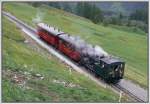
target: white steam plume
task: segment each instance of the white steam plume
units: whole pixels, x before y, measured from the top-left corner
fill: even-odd
[[[95,48],[95,53],[97,56],[101,56],[101,54],[105,56],[108,56],[108,53],[104,51],[101,47],[96,45]]]
[[[78,36],[70,36],[65,38],[68,38],[68,41],[73,44],[74,44],[77,50],[84,54],[87,54],[91,56],[96,56],[103,57],[101,56],[107,57],[108,55],[109,54],[105,51],[104,51],[102,47],[98,46],[99,45],[94,46],[90,44],[88,44]]]
[[[32,20],[33,23],[38,23],[42,22],[45,14],[45,13],[40,7],[38,8],[37,9],[36,18],[35,16]]]

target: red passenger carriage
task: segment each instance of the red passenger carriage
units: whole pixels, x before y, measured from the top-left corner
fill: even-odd
[[[51,45],[57,48],[57,49],[65,54],[75,61],[78,61],[76,62],[80,61],[80,53],[76,50],[74,45],[70,43],[66,40],[69,38],[69,35],[64,33],[65,32],[60,31],[57,29],[53,27],[51,27],[43,23],[39,23],[38,26],[38,32],[37,34],[43,39]]]

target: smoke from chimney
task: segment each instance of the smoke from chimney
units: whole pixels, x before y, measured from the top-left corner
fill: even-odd
[[[32,20],[32,22],[36,24],[42,22],[45,14],[44,10],[43,12],[42,10],[39,6],[39,8],[37,8],[36,18],[35,16]]]
[[[100,57],[104,56],[104,57],[108,56],[108,53],[107,52],[103,50],[103,48],[97,45],[95,46],[92,45],[87,43],[82,39],[78,36],[66,36],[65,38],[71,43],[76,46],[74,47],[80,52],[86,55],[95,56],[99,56]]]

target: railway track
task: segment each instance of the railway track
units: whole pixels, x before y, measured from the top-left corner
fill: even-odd
[[[133,98],[134,101],[142,102],[146,102],[145,101],[139,98],[130,92],[126,89],[121,87],[121,86],[117,84],[115,85],[110,85],[117,90],[123,91],[123,92],[127,94],[132,98]]]
[[[78,64],[72,61],[65,56],[60,53],[61,52],[56,52],[56,50],[52,47],[44,44],[47,44],[45,43],[40,40],[39,39],[37,35],[36,34],[36,29],[35,29],[31,27],[19,20],[14,16],[9,13],[3,11],[2,14],[6,16],[11,22],[13,22],[27,34],[40,45],[47,49],[50,53],[51,52],[60,59],[67,63],[70,66],[77,71],[87,76],[98,84],[104,87],[107,87],[111,89],[117,93],[123,92],[123,93],[127,94],[130,99],[131,97],[133,101],[138,102],[147,102],[148,100],[148,99],[144,97],[147,97],[147,94],[142,97],[137,94],[133,93],[132,90],[130,90],[124,87],[119,83],[114,85],[110,84],[110,85],[106,83],[102,80],[97,78],[92,74],[86,71],[84,67],[78,66]],[[144,91],[143,93],[145,93]],[[137,90],[138,92],[138,89]]]

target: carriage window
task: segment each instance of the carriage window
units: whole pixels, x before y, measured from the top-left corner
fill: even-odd
[[[74,51],[74,48],[72,44],[70,44],[67,42],[63,40],[61,40],[61,43],[63,43],[65,47],[70,49],[70,50]]]
[[[68,46],[67,42],[63,42],[63,44],[66,46],[64,47],[68,47]]]
[[[67,43],[66,45],[67,47],[71,47],[71,44]]]
[[[115,65],[111,66],[114,71],[118,71],[120,67],[119,65]]]
[[[74,51],[74,48],[72,44],[67,44],[67,47],[71,48],[69,49],[73,51]]]

